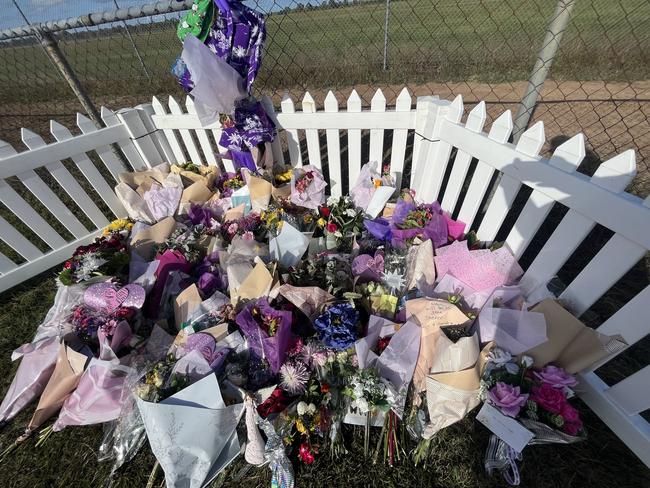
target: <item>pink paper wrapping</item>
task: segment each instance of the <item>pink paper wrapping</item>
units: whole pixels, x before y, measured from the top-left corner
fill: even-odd
[[[456,241],[451,244],[437,249],[434,260],[438,277],[449,273],[475,290],[480,291],[490,288],[511,284],[522,275],[523,271],[508,249],[503,247],[493,252],[489,250],[478,250],[470,251],[467,247],[467,241]]]
[[[107,422],[118,418],[126,397],[123,393],[125,382],[128,374],[134,370],[126,366],[120,365],[117,359],[109,361],[93,358],[84,372],[76,389],[65,401],[58,418],[53,427],[54,432],[60,431],[67,426],[78,425],[89,425]]]
[[[313,165],[308,165],[294,169],[291,181],[291,194],[290,201],[296,205],[315,210],[325,202],[325,188],[327,185],[321,171]],[[313,171],[314,179],[304,192],[297,191],[295,184],[297,179],[303,174],[309,171]]]
[[[12,361],[22,357],[21,363],[6,394],[0,407],[0,422],[6,422],[14,417],[28,404],[41,395],[53,372],[59,350],[59,340],[55,337],[49,337],[33,343],[23,345],[12,353]]]

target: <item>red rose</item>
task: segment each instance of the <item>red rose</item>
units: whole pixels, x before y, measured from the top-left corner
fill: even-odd
[[[309,444],[305,442],[300,445],[299,450],[299,456],[302,461],[306,464],[311,464],[314,462],[315,458],[310,448]]]
[[[329,384],[325,383],[322,383],[321,386],[321,393],[326,394],[330,391],[330,387]]]
[[[567,403],[566,402],[560,414],[563,418],[565,422],[563,426],[564,431],[568,434],[573,436],[577,435],[582,428],[582,422],[580,418],[579,413],[576,409]]]
[[[72,262],[73,261],[69,260],[65,262],[63,268],[66,269],[71,269],[72,267]]]
[[[560,414],[567,405],[567,402],[563,391],[555,388],[548,384],[545,383],[540,386],[532,388],[532,393],[530,399],[534,401],[545,410],[555,414]]]
[[[321,206],[319,210],[320,210],[320,214],[323,218],[327,218],[329,217],[331,212],[329,208],[325,206]]]
[[[328,222],[327,226],[326,228],[329,233],[333,233],[336,232],[338,228],[334,222]]]

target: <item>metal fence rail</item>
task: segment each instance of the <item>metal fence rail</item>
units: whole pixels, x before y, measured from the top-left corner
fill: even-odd
[[[434,2],[424,0],[322,1],[303,3],[293,0],[249,0],[246,4],[267,14],[267,41],[262,69],[256,81],[256,90],[270,94],[277,104],[285,89],[296,95],[308,89],[320,104],[329,88],[342,95],[354,86],[367,104],[376,88],[381,88],[390,104],[395,102],[398,88],[406,84],[414,94],[435,92],[442,97],[462,95],[469,110],[477,100],[487,100],[490,119],[507,107],[517,113],[516,124],[519,130],[542,118],[547,128],[547,153],[573,134],[584,131],[591,146],[581,169],[589,174],[599,162],[627,148],[636,148],[640,171],[629,190],[644,195],[650,190],[650,13],[648,0],[441,0]],[[92,106],[122,107],[150,100],[151,95],[182,94],[169,70],[182,47],[175,33],[177,21],[192,1],[168,1],[12,28],[0,32],[0,138],[17,145],[20,127],[46,128],[50,117],[71,123],[77,110],[92,114]],[[85,103],[61,74],[61,62],[54,63],[43,46],[48,41],[75,78]]]

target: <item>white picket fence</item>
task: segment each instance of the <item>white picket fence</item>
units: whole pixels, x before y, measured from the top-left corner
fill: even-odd
[[[432,96],[418,98],[414,110],[409,92],[404,88],[392,109],[387,110],[384,96],[378,89],[367,111],[354,90],[343,111],[331,91],[324,100],[324,110],[318,110],[312,95],[306,93],[298,111],[293,100],[285,96],[278,114],[267,97],[262,102],[280,130],[271,147],[274,160],[284,162],[285,146],[292,166],[311,164],[322,168],[329,175],[330,193],[340,195],[355,181],[363,162],[373,160],[389,163],[397,182],[410,173],[410,184],[422,201],[440,200],[442,207],[477,231],[480,240],[491,241],[497,236],[522,184],[533,190],[512,228],[507,229],[506,244],[519,259],[530,244],[556,201],[570,209],[525,272],[521,285],[529,294],[553,278],[597,223],[609,229],[615,234],[560,295],[578,316],[586,311],[650,250],[650,196],[644,200],[623,191],[637,173],[634,152],[629,150],[601,164],[591,178],[575,171],[585,155],[584,138],[580,133],[559,146],[548,160],[538,156],[545,140],[543,124],[539,121],[522,135],[516,147],[508,142],[513,126],[509,110],[493,122],[488,133],[483,132],[486,119],[485,103],[476,104],[462,124],[464,109],[460,95],[452,103]],[[210,164],[232,171],[232,164],[217,155],[225,150],[217,145],[222,131],[219,124],[202,127],[189,97],[185,102],[186,111],[170,96],[167,106],[156,98],[149,104],[115,113],[102,109],[106,128],[98,130],[81,114],[77,122],[83,134],[72,138],[69,130],[53,121],[50,129],[57,142],[46,146],[38,135],[23,129],[23,141],[30,150],[19,153],[6,144],[0,145],[0,201],[52,250],[43,252],[18,228],[0,219],[0,238],[26,260],[19,265],[0,253],[0,292],[65,260],[76,246],[90,241],[109,220],[60,161],[70,159],[79,168],[86,182],[115,215],[124,215],[120,203],[88,155],[94,152],[114,178],[124,168],[108,145],[116,143],[135,170],[165,161]],[[650,467],[650,424],[639,414],[650,408],[650,363],[645,367],[610,387],[591,370],[581,372],[581,399]],[[598,328],[605,334],[621,334],[630,347],[650,333],[650,286],[645,288]],[[4,180],[14,176],[49,210],[74,238],[68,242]],[[48,172],[97,228],[88,230],[34,170],[41,167]],[[496,171],[500,177],[478,228],[472,226]],[[391,136],[390,158],[384,157],[384,138]],[[470,181],[466,181],[473,158],[478,160]],[[440,196],[446,173],[449,181]]]

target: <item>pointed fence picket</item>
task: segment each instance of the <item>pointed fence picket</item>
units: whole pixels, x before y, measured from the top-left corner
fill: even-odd
[[[462,123],[464,109],[461,97],[451,102],[432,96],[418,98],[414,110],[409,92],[404,88],[391,108],[380,90],[375,93],[368,108],[363,108],[361,98],[354,90],[343,104],[329,91],[321,109],[310,94],[304,94],[299,111],[289,95],[284,95],[277,113],[267,96],[262,101],[277,130],[277,138],[270,146],[274,162],[285,163],[283,146],[293,167],[309,163],[322,168],[329,177],[329,194],[340,195],[357,181],[364,153],[384,166],[384,140],[392,135],[390,170],[399,185],[410,170],[410,183],[422,201],[442,198],[441,207],[452,214],[458,208],[458,218],[488,243],[503,231],[505,243],[519,259],[530,246],[555,205],[563,205],[569,209],[526,270],[520,286],[529,295],[554,277],[597,224],[612,230],[613,236],[570,282],[561,297],[578,316],[590,308],[650,250],[650,197],[643,200],[623,192],[636,173],[634,153],[629,150],[601,164],[591,178],[575,171],[585,155],[585,140],[580,133],[559,146],[548,160],[538,155],[545,139],[541,121],[525,132],[516,146],[508,143],[513,127],[509,110],[494,121],[487,134],[483,132],[486,118],[485,103],[478,103]],[[86,229],[68,206],[71,199],[97,228],[107,220],[89,195],[95,191],[115,215],[122,209],[88,152],[95,152],[114,179],[125,168],[111,146],[115,144],[133,169],[146,168],[163,161],[217,164],[221,169],[232,170],[232,162],[217,155],[226,152],[219,144],[221,124],[201,125],[190,99],[185,102],[186,111],[170,96],[167,107],[155,97],[151,104],[114,113],[102,108],[106,129],[95,129],[83,115],[76,120],[83,134],[76,136],[55,121],[50,128],[57,142],[46,145],[38,135],[24,129],[23,139],[30,150],[18,153],[6,143],[0,143],[0,200],[12,216],[0,216],[0,239],[25,260],[19,263],[0,253],[0,292],[64,260],[79,245],[91,241],[99,231]],[[600,364],[580,374],[580,396],[646,464],[650,465],[650,424],[638,414],[650,408],[650,390],[642,388],[650,381],[649,364],[615,384],[607,385],[596,373]],[[650,285],[646,287],[597,329],[605,334],[620,334],[631,347],[650,333],[647,311],[650,306]],[[524,186],[532,191],[511,228],[504,228],[513,203]],[[51,175],[70,199],[61,197],[33,170],[42,168]],[[27,202],[35,196],[57,220],[52,221]],[[70,159],[84,177],[77,182],[61,162]],[[4,180],[15,175],[24,187],[24,194]],[[52,250],[43,252],[28,234],[34,233]],[[74,237],[70,242],[56,229],[64,228]],[[407,152],[409,135],[413,137],[412,149]],[[325,130],[324,147],[318,133]],[[496,181],[494,192],[490,194],[491,181]],[[363,131],[369,131],[369,138],[361,138]]]
[[[92,241],[111,218],[126,215],[113,190],[114,181],[126,168],[111,145],[115,144],[132,168],[145,168],[148,161],[156,161],[161,157],[148,142],[142,140],[141,131],[144,127],[137,124],[134,117],[142,117],[138,109],[126,109],[118,115],[103,107],[102,115],[107,127],[98,130],[85,116],[78,115],[77,123],[82,134],[74,136],[68,128],[55,121],[51,121],[50,130],[56,141],[47,145],[41,136],[27,129],[21,130],[22,140],[28,150],[19,152],[5,142],[0,141],[0,199],[9,213],[0,218],[0,239],[24,260],[20,263],[0,253],[0,292],[54,266],[69,258],[76,247]],[[69,159],[79,172],[78,179],[63,165]],[[92,161],[96,154],[98,164],[106,165],[108,181]],[[103,201],[112,215],[106,215],[97,205],[97,195]],[[88,228],[79,220],[82,213],[94,227]],[[36,200],[47,209],[46,213],[28,202]],[[49,249],[42,251],[34,240],[33,234]],[[6,180],[15,176],[20,183],[16,188]],[[132,121],[130,128],[126,121]]]

